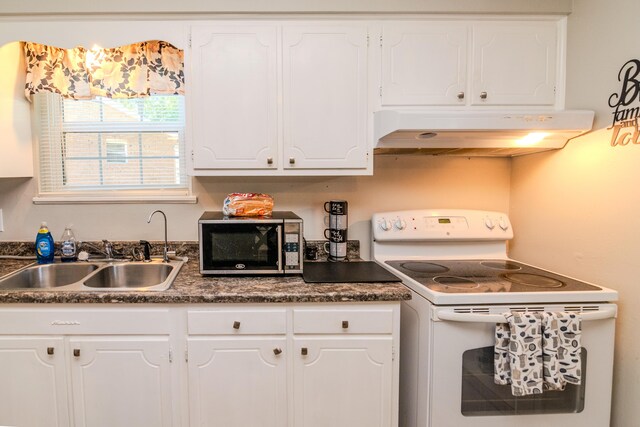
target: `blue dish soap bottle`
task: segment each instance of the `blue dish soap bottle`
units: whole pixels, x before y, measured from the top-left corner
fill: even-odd
[[[42,222],[35,241],[37,262],[39,264],[46,264],[54,262],[54,241],[50,232],[47,226],[47,222]]]

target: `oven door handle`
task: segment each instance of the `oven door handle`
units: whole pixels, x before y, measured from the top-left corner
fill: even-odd
[[[439,310],[433,312],[433,320],[462,322],[485,323],[506,323],[507,321],[503,314],[491,314],[469,313],[459,313],[449,310]],[[601,320],[611,318],[615,318],[617,314],[617,307],[614,305],[610,306],[604,307],[597,311],[579,312],[575,312],[580,315],[582,320],[588,321],[595,320]]]

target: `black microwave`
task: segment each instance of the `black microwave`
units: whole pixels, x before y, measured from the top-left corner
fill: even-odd
[[[204,275],[247,274],[302,274],[303,228],[303,220],[293,213],[286,211],[274,211],[270,217],[236,217],[226,216],[220,211],[204,212],[198,221],[200,260],[200,273]]]

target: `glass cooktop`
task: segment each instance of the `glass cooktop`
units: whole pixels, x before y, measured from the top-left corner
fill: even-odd
[[[553,292],[557,291],[568,292],[599,291],[599,287],[550,272],[509,260],[413,260],[386,261],[387,264],[421,284],[434,291],[446,293],[532,292]]]

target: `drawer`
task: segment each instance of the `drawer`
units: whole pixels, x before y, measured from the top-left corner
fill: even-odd
[[[0,310],[0,334],[55,334],[64,335],[87,334],[169,334],[172,329],[169,309],[125,309],[97,306],[91,309],[50,308],[34,309],[17,309],[9,308]]]
[[[294,309],[294,333],[299,334],[390,334],[393,332],[393,311],[388,309]]]
[[[263,310],[226,310],[204,311],[188,311],[188,333],[191,335],[241,335],[250,334],[254,335],[269,334],[286,334],[286,309],[265,309]]]

